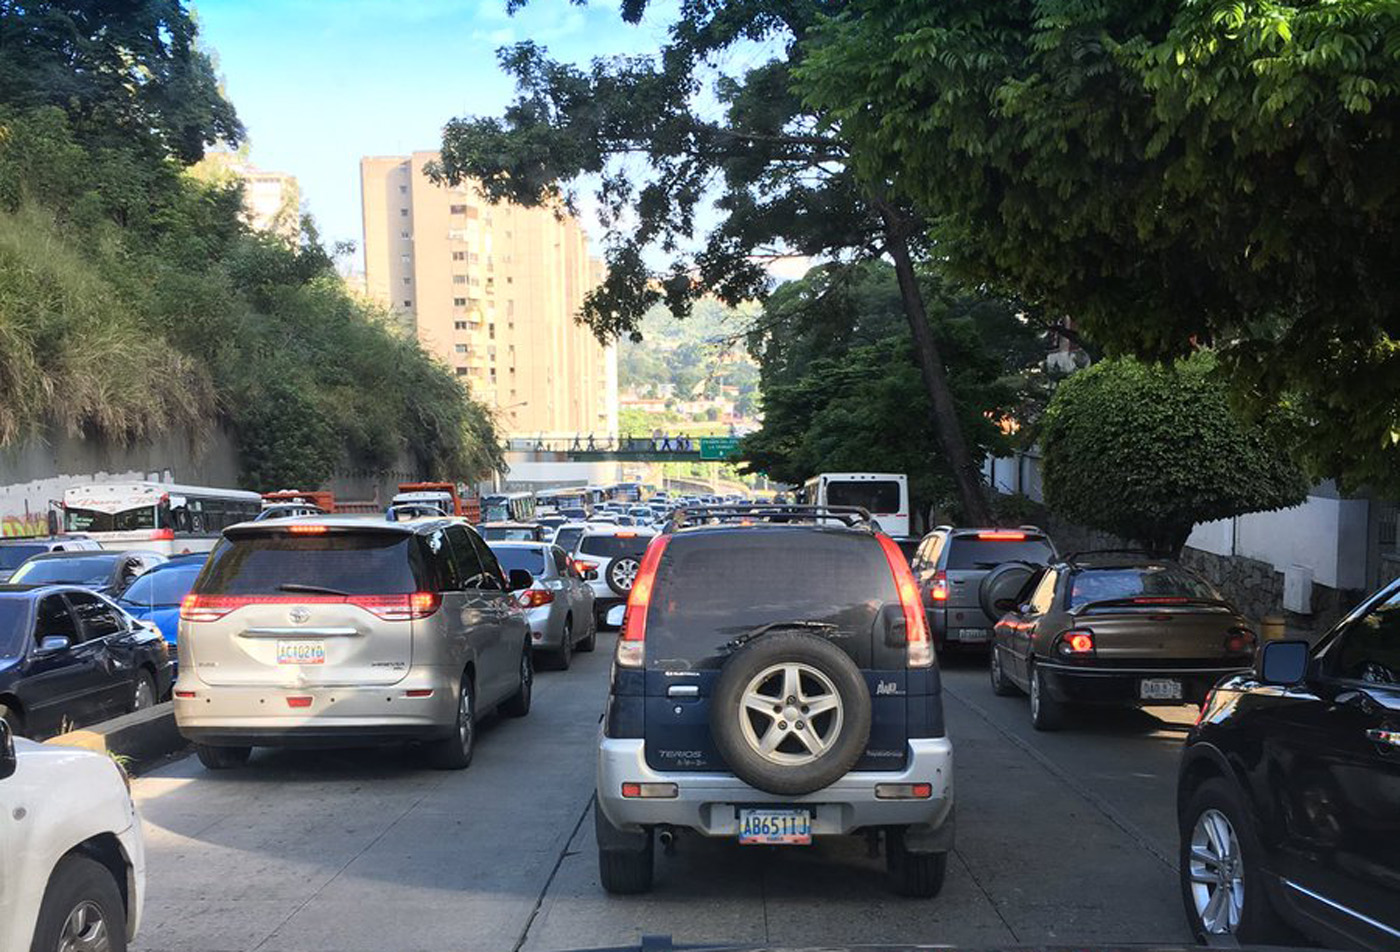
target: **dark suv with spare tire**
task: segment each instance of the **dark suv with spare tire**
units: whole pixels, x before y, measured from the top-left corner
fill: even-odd
[[[868,513],[851,507],[729,506],[686,510],[645,552],[622,622],[600,743],[596,819],[602,884],[610,893],[642,893],[652,885],[655,840],[669,847],[683,830],[751,845],[806,846],[814,836],[865,834],[875,843],[882,838],[894,889],[905,895],[931,897],[941,889],[953,836],[952,750],[944,730],[939,676],[916,586],[897,544],[871,528]]]

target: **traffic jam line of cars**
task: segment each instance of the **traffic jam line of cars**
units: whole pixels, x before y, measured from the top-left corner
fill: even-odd
[[[928,898],[941,892],[954,839],[953,752],[945,727],[938,656],[948,652],[985,652],[993,692],[1022,696],[1036,730],[1070,729],[1102,705],[1198,705],[1201,714],[1183,749],[1178,788],[1181,900],[1198,940],[1228,935],[1251,944],[1301,934],[1333,946],[1384,950],[1400,943],[1400,581],[1369,598],[1318,642],[1258,642],[1246,620],[1200,576],[1170,560],[1128,550],[1061,555],[1037,527],[937,528],[913,545],[895,541],[860,506],[735,503],[694,497],[626,503],[495,520],[480,527],[423,499],[395,503],[428,508],[373,518],[292,511],[225,527],[210,554],[157,560],[117,592],[127,555],[74,579],[0,585],[0,697],[16,698],[8,684],[51,684],[55,659],[64,657],[85,720],[140,707],[172,692],[177,725],[210,770],[241,766],[255,748],[410,743],[441,770],[469,766],[484,715],[527,716],[537,664],[567,670],[574,652],[594,650],[601,627],[619,630],[599,738],[595,818],[600,882],[612,894],[649,891],[660,845],[667,851],[687,835],[726,838],[745,845],[802,846],[824,836],[862,836],[883,853],[894,892]],[[0,709],[0,807],[12,815],[34,809],[36,791],[82,773],[81,797],[35,813],[23,851],[3,850],[0,871],[0,938],[19,949],[102,948],[93,937],[135,934],[144,872],[139,829],[120,767],[104,756],[13,739],[60,730],[67,722],[33,700]],[[94,555],[83,550],[26,561],[41,566]]]

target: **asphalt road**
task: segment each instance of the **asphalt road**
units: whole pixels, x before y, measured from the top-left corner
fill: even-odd
[[[598,885],[592,820],[593,748],[613,638],[603,635],[597,653],[577,656],[571,672],[541,672],[530,717],[487,724],[470,770],[455,773],[426,770],[409,751],[261,752],[242,770],[211,774],[191,756],[165,765],[133,783],[146,826],[149,866],[146,917],[136,948],[166,952],[478,950],[544,952],[632,943],[644,934],[671,934],[677,943],[921,943],[972,946],[1187,941],[1172,864],[1175,763],[1190,710],[1107,712],[1081,719],[1072,731],[1046,736],[1030,729],[1025,699],[993,696],[982,659],[954,660],[945,665],[946,714],[956,756],[957,846],[943,894],[933,900],[900,899],[886,891],[882,860],[869,858],[863,839],[780,850],[684,838],[674,856],[659,856],[656,890],[643,898],[608,898]]]

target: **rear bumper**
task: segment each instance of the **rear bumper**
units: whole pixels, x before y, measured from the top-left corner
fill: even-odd
[[[174,712],[181,735],[194,742],[231,746],[352,746],[358,743],[381,743],[441,737],[455,729],[457,705],[457,673],[435,668],[416,668],[392,686],[209,686],[185,675],[177,682]],[[288,698],[311,698],[308,707],[291,708]],[[414,691],[432,691],[428,697],[408,697]],[[178,696],[193,691],[194,697]]]
[[[945,738],[911,739],[907,765],[902,771],[852,771],[825,789],[803,796],[781,796],[760,791],[728,773],[660,772],[647,766],[643,739],[600,738],[597,785],[598,806],[613,827],[626,831],[661,825],[693,830],[712,838],[738,836],[738,806],[804,806],[813,810],[813,835],[846,835],[870,827],[907,826],[926,851],[945,851],[952,846],[953,779],[951,743]],[[884,800],[875,797],[875,784],[932,783],[933,797],[926,800]],[[620,796],[623,782],[675,783],[679,794],[673,799],[633,799]]]
[[[952,609],[940,607],[926,610],[926,619],[936,646],[949,645],[985,646],[990,645],[995,622],[988,620],[979,609]]]
[[[1037,661],[1037,669],[1044,672],[1046,686],[1054,699],[1072,703],[1133,705],[1174,705],[1184,703],[1201,704],[1209,690],[1222,678],[1249,671],[1248,666],[1224,666],[1206,669],[1198,668],[1189,669],[1146,666],[1128,669],[1093,668],[1059,664],[1049,661]],[[1171,679],[1181,681],[1183,697],[1179,700],[1143,700],[1140,695],[1140,683],[1145,679]]]

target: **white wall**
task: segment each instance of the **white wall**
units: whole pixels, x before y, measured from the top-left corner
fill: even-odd
[[[1043,495],[1039,457],[1031,453],[1025,453],[1006,458],[988,458],[983,467],[983,474],[989,485],[999,492],[1007,494],[1020,493],[1037,502],[1043,502]]]
[[[1267,562],[1283,573],[1295,565],[1311,569],[1316,583],[1333,588],[1365,589],[1368,502],[1360,499],[1341,499],[1310,495],[1301,506],[1273,512],[1256,513],[1197,526],[1188,540],[1188,545],[1220,555],[1239,555]]]

